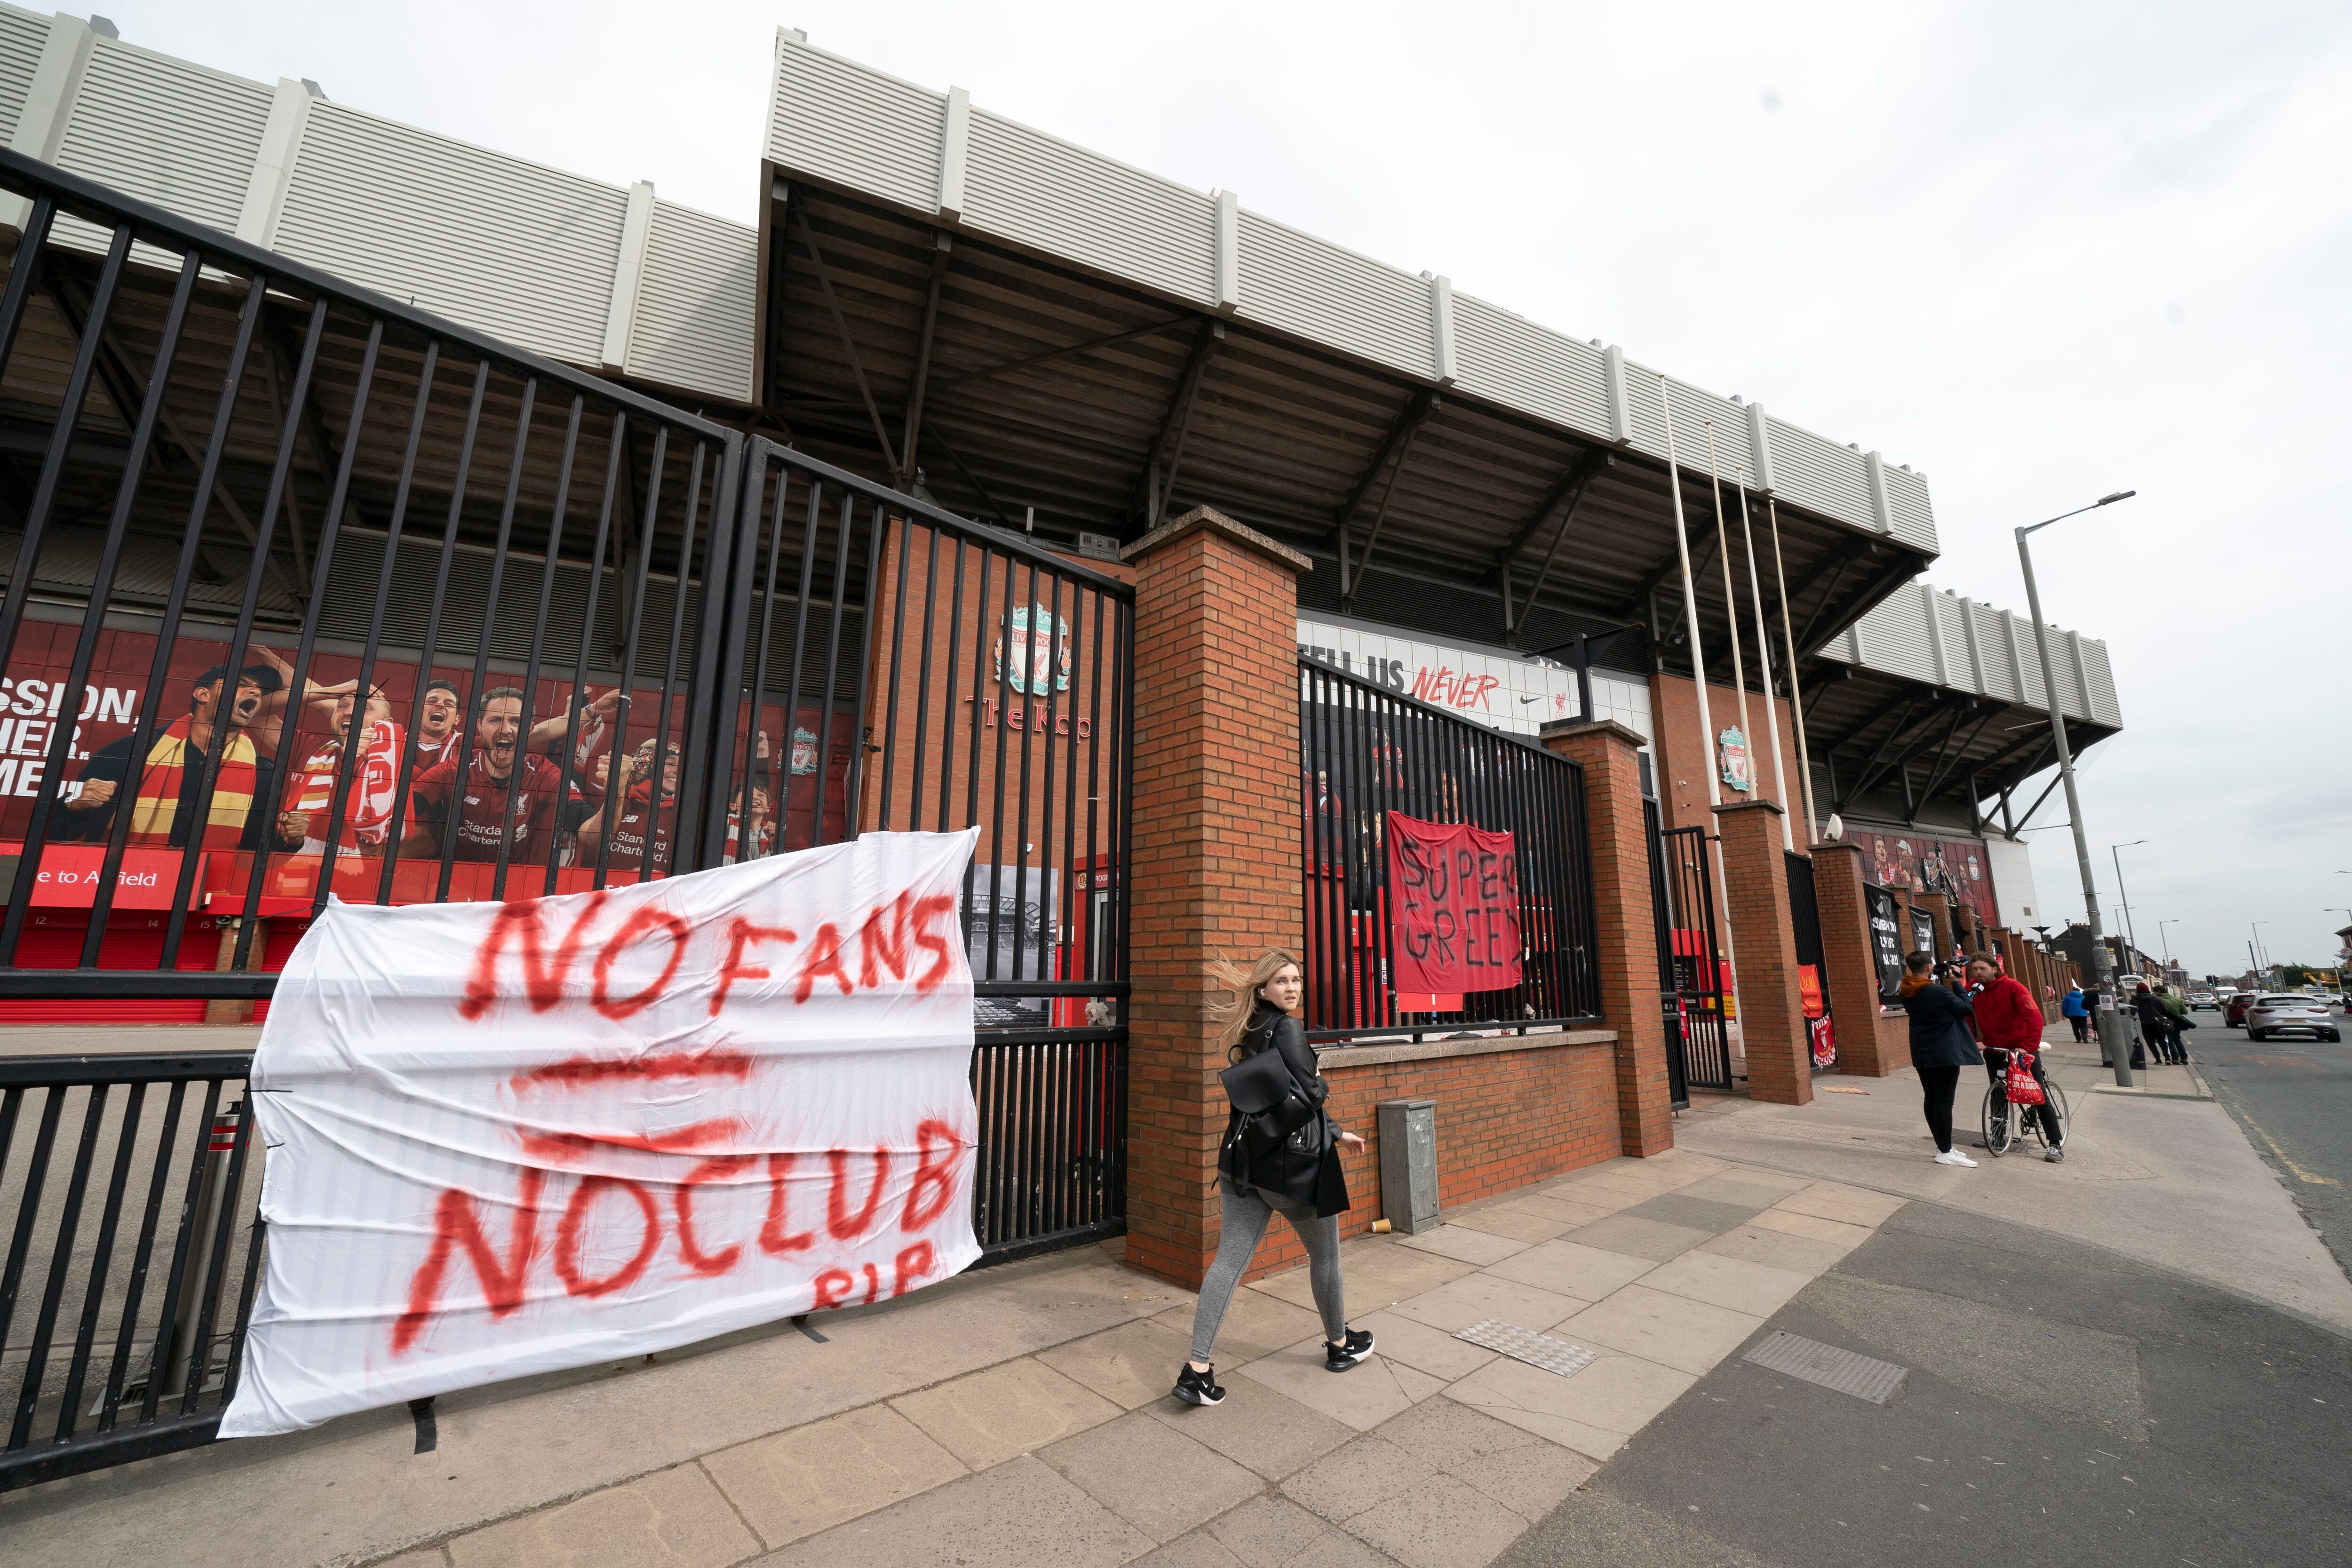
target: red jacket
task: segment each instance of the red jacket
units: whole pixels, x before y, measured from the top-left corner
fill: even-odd
[[[2000,976],[1976,994],[1973,1014],[1984,1046],[2032,1051],[2040,1049],[2044,1020],[2028,988],[2011,976]]]

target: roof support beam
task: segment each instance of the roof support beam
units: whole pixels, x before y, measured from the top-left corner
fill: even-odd
[[[1908,791],[1907,766],[1935,742],[1932,733],[1934,720],[1947,711],[1941,704],[1920,715],[1922,722],[1919,729],[1898,754],[1886,760],[1883,767],[1874,764],[1864,769],[1846,799],[1857,797],[1874,784],[1898,769],[1906,769],[1906,787]],[[1947,744],[1972,705],[1972,698],[1953,705],[1948,708],[1952,722],[1947,727],[1945,737]],[[1888,737],[1901,734],[1903,727],[1898,727]]]
[[[1853,609],[1836,614],[1835,619],[1850,622],[1857,620],[1901,583],[1916,575],[1921,565],[1916,557],[1900,555],[1869,584],[1852,602]],[[1825,636],[1818,643],[1808,636],[1801,649],[1802,655],[1809,656],[1819,652],[1821,644],[1828,640]],[[1832,601],[1825,597],[1822,607],[1816,612],[1816,618],[1830,612]]]
[[[1351,580],[1342,580],[1342,612],[1350,614],[1381,535],[1396,486],[1408,463],[1414,441],[1439,400],[1429,395],[1419,414],[1403,426],[1402,439],[1396,445],[1396,455],[1381,489],[1381,499]],[[1343,559],[1345,554],[1346,525],[1343,520],[1341,534]]]
[[[1913,695],[1897,694],[1820,748],[1825,756],[1843,748],[1862,737],[1888,714],[1916,697]]]
[[[1159,525],[1171,499],[1180,470],[1190,422],[1207,368],[1225,340],[1226,329],[1222,321],[1203,320],[1174,396],[1164,416],[1136,484],[1147,532]]]
[[[796,205],[790,210],[791,220],[797,223],[818,282],[831,313],[854,378],[872,425],[873,434],[890,471],[896,474],[901,465],[870,389],[845,316],[837,299],[813,229],[804,212]]]
[[[924,402],[943,285],[952,255],[952,237],[943,231],[935,233],[927,297],[902,428],[901,456],[896,470],[896,489],[910,491],[916,470]]]
[[[2063,779],[2063,775],[2054,775],[2035,800],[2016,821],[2016,831],[2022,831]]]
[[[1860,780],[1868,777],[1895,738],[1906,729],[1916,704],[1916,698],[1905,703],[1903,712],[1896,723],[1881,740],[1857,778],[1857,782],[1847,789],[1838,798],[1835,808],[1841,813],[1854,796],[1860,793],[1862,786]]]
[[[1017,359],[938,379],[934,389],[941,391],[1028,368],[1059,359],[1164,332],[1197,320],[1196,317],[1181,316],[1139,328],[1105,335]]]
[[[1439,405],[1440,400],[1433,393],[1422,392],[1414,393],[1385,434],[1371,461],[1360,476],[1338,511],[1328,541],[1330,548],[1344,549],[1343,541],[1355,514],[1394,455]]]
[[[1809,615],[1807,622],[1798,640],[1801,648],[1811,646],[1813,632],[1827,606],[1833,601],[1838,589],[1853,563],[1869,553],[1872,548],[1866,541],[1850,541],[1807,580],[1797,585],[1795,591],[1801,595],[1827,574],[1830,580],[1821,601]]]
[[[1946,750],[1939,750],[1937,765],[1922,792],[1922,799],[1931,799],[1945,777],[1948,765],[1947,757],[1954,764],[1963,758],[1994,716],[2002,711],[1998,705],[1989,706],[1986,712],[1956,753],[1948,752],[1948,734]]]
[[[1614,465],[1614,455],[1601,452],[1587,452],[1573,462],[1546,498],[1497,556],[1497,570],[1507,643],[1516,647],[1521,627],[1545,581],[1591,479],[1604,467]],[[1514,608],[1511,571],[1514,561],[1532,536],[1564,503],[1566,510],[1523,603]]]

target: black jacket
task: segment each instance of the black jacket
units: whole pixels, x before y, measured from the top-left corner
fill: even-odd
[[[1231,1112],[1217,1166],[1229,1189],[1243,1197],[1261,1189],[1270,1201],[1294,1206],[1312,1205],[1318,1218],[1339,1214],[1350,1207],[1338,1153],[1339,1128],[1325,1112],[1292,1138],[1291,1145],[1271,1158],[1253,1161],[1240,1135],[1241,1113]],[[1279,1051],[1296,1083],[1320,1110],[1329,1091],[1297,1019],[1262,1005],[1254,1011],[1239,1046],[1244,1058],[1272,1049]]]
[[[1914,1068],[1981,1065],[1984,1060],[1969,1026],[1974,1009],[1970,998],[1932,980],[1914,987],[1906,977],[1902,1001],[1909,1019],[1909,1043]]]

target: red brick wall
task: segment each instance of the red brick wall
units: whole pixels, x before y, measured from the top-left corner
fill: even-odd
[[[1214,971],[1221,956],[1244,967],[1267,947],[1299,948],[1302,880],[1296,653],[1296,572],[1304,563],[1203,507],[1139,544],[1137,614],[1136,706],[1129,961],[1131,970],[1127,1260],[1133,1267],[1196,1288],[1216,1249],[1218,1199],[1211,1185],[1226,1113],[1210,1004],[1223,989]]]
[[[1803,1104],[1811,1101],[1810,1047],[1802,1014],[1779,810],[1766,801],[1716,808],[1721,831],[1726,899],[1731,914],[1741,1028],[1751,1098],[1772,1103]]]
[[[1705,825],[1713,831],[1706,779],[1709,754],[1698,722],[1696,683],[1687,678],[1654,673],[1651,678],[1653,750],[1661,808],[1666,828]],[[1781,743],[1781,773],[1791,799],[1782,803],[1775,789],[1761,692],[1749,691],[1748,704],[1754,732],[1749,737],[1759,790],[1749,799],[1772,800],[1791,813],[1794,842],[1801,850],[1806,842],[1801,789],[1797,765],[1792,716],[1785,700],[1774,699]],[[1738,721],[1739,697],[1736,688],[1709,680],[1710,717],[1717,732]],[[1742,798],[1726,789],[1727,800]]]
[[[1612,723],[1547,726],[1542,737],[1549,748],[1578,764],[1582,770],[1591,852],[1601,1012],[1618,1034],[1615,1052],[1622,1152],[1645,1157],[1673,1147],[1674,1130],[1660,992],[1661,977],[1646,821],[1640,791],[1636,735]]]
[[[1826,841],[1812,850],[1816,894],[1827,973],[1825,981],[1843,1073],[1884,1077],[1908,1063],[1906,1016],[1883,1017],[1865,896],[1864,853],[1859,844]]]
[[[1385,1100],[1424,1098],[1435,1100],[1441,1211],[1616,1156],[1621,1151],[1612,1044],[1603,1041],[1349,1067],[1345,1051],[1326,1053],[1320,1065],[1332,1088],[1328,1109],[1343,1127],[1366,1138],[1366,1152],[1343,1157],[1352,1207],[1339,1218],[1342,1236],[1364,1233],[1381,1214],[1377,1104]],[[1277,1272],[1306,1260],[1290,1226],[1277,1218],[1255,1257],[1248,1279]]]

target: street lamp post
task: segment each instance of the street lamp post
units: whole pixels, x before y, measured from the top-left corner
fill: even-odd
[[[2138,975],[2138,964],[2143,952],[2137,946],[2136,932],[2131,917],[2131,909],[2120,866],[2119,850],[2123,847],[2135,847],[2150,841],[2145,839],[2110,846],[2116,871],[2120,903],[2118,907],[2119,918],[2129,951],[2129,964],[2135,977]]]
[[[2135,491],[2114,492],[2089,505],[2032,526],[2015,529],[2046,699],[2076,851],[2098,993],[2096,1018],[2102,1047],[2121,1088],[2134,1084],[2129,1055],[2116,1007],[2113,971],[2101,935],[2099,908],[2073,763],[2028,542],[2031,534],[2065,518],[2131,497]]]
[[[2170,924],[2183,923],[2179,917],[2159,920],[2158,925],[2160,946],[2163,951],[2168,976],[2174,967],[2169,952],[2168,937],[2164,928]]]
[[[2266,948],[2261,942],[2259,936],[2259,926],[2269,921],[2256,921],[2250,924],[2255,958],[2258,982],[2267,975],[2271,967]]]

